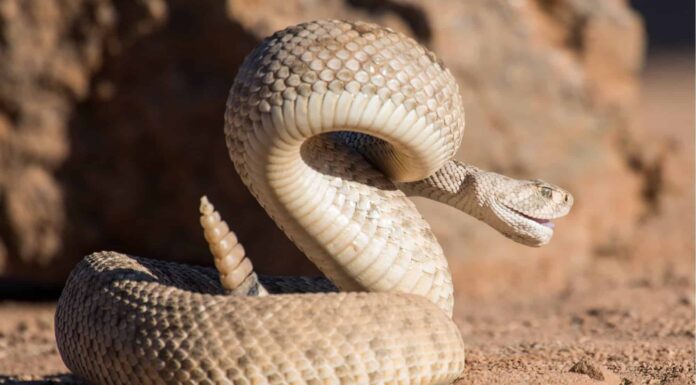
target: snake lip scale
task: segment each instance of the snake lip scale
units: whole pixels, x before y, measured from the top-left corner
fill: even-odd
[[[511,207],[507,206],[505,206],[506,208],[519,215],[523,217],[528,219],[533,222],[548,228],[550,229],[554,229],[555,228],[555,224],[550,220],[552,219],[541,218],[537,218],[526,214]]]
[[[464,341],[452,317],[454,302],[452,277],[441,246],[409,197],[422,196],[453,207],[480,220],[512,240],[533,247],[548,243],[554,233],[550,219],[567,215],[574,201],[571,194],[559,187],[539,180],[517,180],[454,160],[464,132],[464,111],[456,80],[435,54],[398,32],[369,23],[319,19],[287,28],[263,40],[245,59],[239,69],[226,104],[224,132],[229,155],[239,176],[266,212],[328,279],[297,277],[265,277],[255,274],[250,256],[205,196],[199,206],[204,236],[214,258],[216,269],[159,261],[113,252],[96,252],[84,258],[71,272],[57,306],[55,320],[56,342],[63,361],[72,372],[94,384],[250,385],[343,384],[450,384],[464,371]]]

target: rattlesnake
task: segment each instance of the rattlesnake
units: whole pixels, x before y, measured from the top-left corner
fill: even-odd
[[[451,277],[443,253],[428,226],[407,196],[420,195],[449,204],[482,220],[513,240],[535,247],[547,243],[554,232],[550,220],[565,215],[573,204],[570,193],[539,180],[516,180],[452,160],[462,138],[464,126],[462,104],[454,78],[434,54],[397,32],[366,23],[322,20],[287,28],[264,40],[243,62],[230,93],[225,116],[225,133],[230,156],[244,183],[290,239],[313,261],[341,292],[330,293],[332,285],[321,280],[256,278],[244,252],[206,200],[202,207],[204,229],[222,276],[222,286],[214,269],[162,262],[110,252],[93,253],[78,264],[68,280],[56,312],[56,341],[66,365],[81,377],[98,384],[339,384],[442,384],[452,382],[464,369],[464,345],[452,318],[453,300]],[[305,294],[271,294],[294,289]]]

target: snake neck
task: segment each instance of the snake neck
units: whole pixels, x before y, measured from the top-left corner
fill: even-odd
[[[486,212],[485,207],[487,203],[484,198],[485,194],[481,194],[481,185],[486,176],[486,172],[476,167],[451,159],[432,175],[419,181],[404,183],[396,183],[397,187],[408,196],[419,196],[440,202],[453,207],[478,219],[483,220]]]

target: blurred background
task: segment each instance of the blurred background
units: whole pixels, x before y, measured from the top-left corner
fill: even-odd
[[[223,114],[226,96],[242,58],[264,37],[293,23],[316,18],[362,19],[402,31],[437,53],[459,81],[467,115],[467,128],[458,158],[484,168],[520,178],[540,178],[564,187],[574,194],[576,203],[570,215],[558,222],[552,244],[537,250],[514,244],[484,225],[452,209],[420,199],[417,204],[434,229],[450,261],[461,311],[471,304],[525,301],[592,289],[603,290],[644,282],[660,286],[676,281],[693,291],[694,253],[694,2],[599,0],[281,0],[132,0],[0,0],[0,297],[9,300],[55,300],[70,269],[85,255],[96,250],[113,250],[149,257],[212,265],[198,222],[198,198],[206,193],[241,239],[260,272],[271,274],[319,274],[265,214],[240,181],[228,157],[223,138]]]
[[[464,295],[539,294],[561,289],[599,262],[603,268],[636,268],[659,274],[693,255],[693,11],[693,5],[651,2],[543,0],[537,1],[376,1],[360,0],[234,1],[207,0],[197,4],[174,0],[107,1],[68,0],[62,1],[3,1],[0,6],[0,272],[7,294],[20,283],[58,289],[73,265],[85,254],[103,249],[201,264],[211,264],[197,221],[197,198],[206,193],[232,225],[263,273],[318,274],[270,220],[241,183],[227,155],[222,132],[225,98],[241,60],[261,39],[276,30],[303,20],[328,17],[369,20],[402,31],[435,51],[455,74],[464,97],[468,128],[458,158],[487,169],[522,178],[541,178],[565,187],[575,195],[577,204],[570,216],[558,222],[558,232],[550,246],[535,250],[509,242],[487,227],[447,207],[424,201],[418,202],[444,246]]]

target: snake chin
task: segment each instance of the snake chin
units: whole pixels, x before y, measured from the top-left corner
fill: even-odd
[[[529,246],[538,247],[548,244],[553,236],[555,225],[550,219],[544,218],[538,218],[520,211],[507,205],[501,205],[504,214],[498,217],[509,219],[503,220],[512,231],[506,231],[502,233],[516,242]]]

